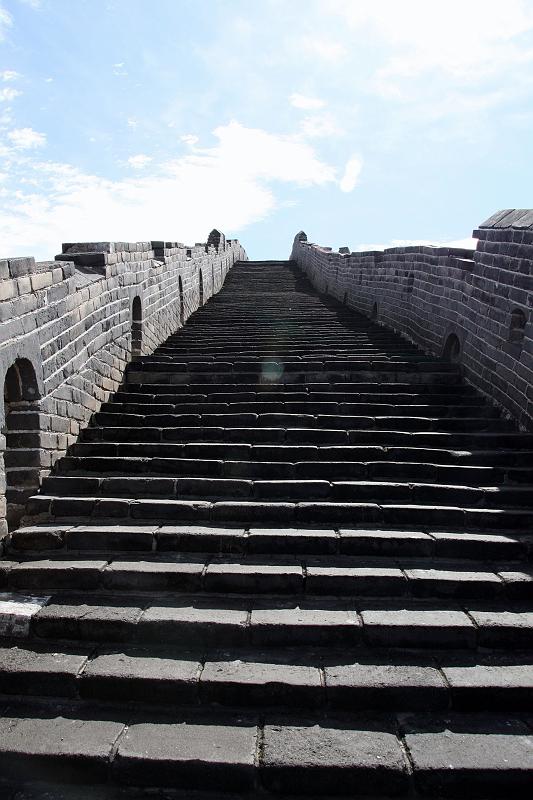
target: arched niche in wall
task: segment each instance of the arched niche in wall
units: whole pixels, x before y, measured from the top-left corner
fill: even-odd
[[[180,325],[184,325],[185,317],[184,304],[183,287],[182,278],[180,275],[178,278],[179,300],[179,317]]]
[[[462,354],[462,346],[459,337],[454,333],[450,333],[445,342],[443,350],[443,357],[452,363],[456,364],[460,363]]]
[[[507,338],[507,341],[503,344],[502,349],[511,355],[516,359],[520,358],[522,351],[527,321],[526,313],[521,308],[514,308],[511,312]]]
[[[379,314],[378,305],[376,301],[373,305],[371,313],[371,317],[372,321],[376,322],[378,319],[378,312]]]
[[[199,306],[203,306],[204,300],[204,291],[203,276],[201,268],[199,271]]]
[[[142,343],[143,333],[142,329],[143,325],[142,314],[142,303],[139,296],[135,296],[132,303],[132,309],[131,316],[132,322],[131,326],[132,348],[132,357],[137,357],[141,355],[142,351]]]
[[[6,479],[7,521],[10,530],[17,526],[23,514],[28,498],[36,492],[39,486],[41,465],[41,445],[38,384],[33,364],[27,358],[18,358],[7,370],[4,383],[4,402],[5,422],[3,432],[6,437],[6,448],[4,456]]]

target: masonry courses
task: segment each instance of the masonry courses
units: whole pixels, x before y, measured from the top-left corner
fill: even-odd
[[[26,258],[0,259],[0,367],[3,386],[0,487],[0,799],[5,800],[288,800],[292,798],[529,798],[533,784],[533,210],[504,210],[475,229],[476,250],[416,246],[361,253],[315,245],[300,231],[287,261],[250,261],[240,243],[213,229],[206,242],[190,246],[164,241],[66,243],[53,263]]]

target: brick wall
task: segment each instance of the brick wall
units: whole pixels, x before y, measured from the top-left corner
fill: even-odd
[[[487,396],[524,429],[533,429],[533,210],[500,210],[473,232],[478,241],[476,251],[435,247],[398,247],[382,251],[350,252],[344,247],[338,252],[308,242],[305,233],[301,232],[295,238],[291,256],[319,290],[333,296],[350,307],[397,331],[429,353],[459,361],[467,381]]]
[[[113,242],[65,244],[55,261],[36,263],[33,258],[0,259],[0,378],[5,389],[0,412],[2,428],[0,439],[0,534],[7,530],[6,514],[15,522],[23,507],[25,500],[77,436],[90,417],[120,384],[127,364],[133,354],[150,353],[188,318],[200,305],[200,274],[203,282],[203,303],[219,291],[233,262],[248,258],[238,241],[225,240],[224,235],[214,230],[206,243],[188,247],[177,242]],[[8,480],[9,509],[6,509],[6,469]]]

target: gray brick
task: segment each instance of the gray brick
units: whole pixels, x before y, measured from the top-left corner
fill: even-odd
[[[363,723],[359,725],[355,722],[348,730],[330,724],[301,726],[266,725],[265,729],[261,765],[261,779],[268,790],[276,792],[326,794],[340,790],[344,793],[373,793],[386,792],[393,795],[405,792],[408,786],[407,765],[397,738],[389,728],[384,730],[366,729]]]

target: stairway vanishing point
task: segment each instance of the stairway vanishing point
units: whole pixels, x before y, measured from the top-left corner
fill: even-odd
[[[137,798],[408,798],[530,797],[533,786],[533,577],[531,562],[533,510],[533,434],[520,432],[461,379],[459,366],[424,354],[399,336],[316,291],[291,262],[248,262],[235,264],[220,292],[152,354],[132,361],[121,389],[104,405],[29,503],[27,521],[10,535],[7,558],[0,562],[1,589],[21,605],[20,629],[6,632],[0,646],[0,796],[7,800]]]

